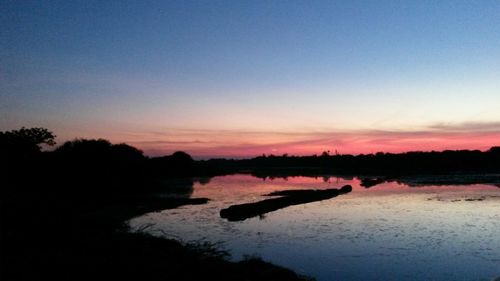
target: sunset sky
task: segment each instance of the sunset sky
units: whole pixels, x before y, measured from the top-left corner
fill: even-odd
[[[56,133],[59,143],[79,137],[108,139],[113,142],[126,142],[143,150],[148,155],[161,155],[182,149],[198,158],[217,157],[246,157],[267,154],[318,154],[325,150],[342,153],[398,152],[411,150],[484,149],[500,144],[500,1],[151,1],[0,1],[0,131],[41,125]]]

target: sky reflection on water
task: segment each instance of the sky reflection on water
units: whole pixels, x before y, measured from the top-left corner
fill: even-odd
[[[150,233],[178,238],[187,241],[203,239],[214,242],[223,241],[224,248],[230,251],[234,260],[242,259],[244,255],[255,255],[271,262],[291,268],[300,273],[315,277],[319,281],[334,280],[490,280],[500,275],[500,188],[490,185],[468,185],[411,187],[395,182],[387,182],[367,189],[361,186],[358,178],[291,177],[287,179],[264,180],[247,175],[215,177],[207,184],[195,184],[192,197],[207,197],[212,200],[206,205],[193,205],[146,215],[130,222],[132,229],[151,223]],[[277,190],[300,189],[322,189],[340,187],[346,184],[353,185],[353,192],[323,201],[293,206],[240,222],[230,222],[219,217],[219,211],[231,205],[263,200],[262,195]]]

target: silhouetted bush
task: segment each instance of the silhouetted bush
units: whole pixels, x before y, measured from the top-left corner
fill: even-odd
[[[103,139],[79,139],[66,142],[55,150],[52,158],[60,173],[60,177],[66,180],[74,186],[84,186],[89,189],[115,189],[113,188],[127,189],[134,188],[132,185],[137,185],[141,183],[144,177],[144,169],[147,158],[143,154],[143,152],[131,146],[124,144],[112,144],[108,141]],[[138,190],[139,186],[134,187]]]
[[[195,171],[193,170],[195,162],[190,155],[182,151],[178,151],[169,156],[157,157],[149,159],[149,169],[152,175],[156,177],[168,177],[177,176],[182,177],[191,176],[195,176]]]
[[[22,127],[22,129],[3,132],[0,132],[0,173],[5,175],[2,179],[4,180],[4,184],[9,186],[14,183],[21,183],[25,184],[33,180],[39,179],[43,174],[44,170],[48,168],[44,161],[41,149],[43,145],[55,145],[55,135],[51,132],[44,128],[28,128]],[[1,190],[8,189],[4,185]]]
[[[488,152],[494,154],[500,154],[500,146],[495,146],[497,147],[491,147]]]

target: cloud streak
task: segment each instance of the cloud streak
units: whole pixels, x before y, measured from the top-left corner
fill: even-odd
[[[474,131],[472,132],[493,131],[500,131],[500,122],[494,121],[496,122],[472,122],[454,123],[456,124],[450,123],[439,123],[429,126],[430,129],[434,129],[444,131],[469,132]]]

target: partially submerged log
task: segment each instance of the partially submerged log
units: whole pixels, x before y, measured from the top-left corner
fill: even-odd
[[[362,180],[361,178],[361,183],[360,185],[366,188],[370,188],[371,187],[382,183],[386,181],[386,179],[384,178],[363,178]]]
[[[291,190],[277,191],[269,194],[266,196],[282,196],[280,197],[268,199],[253,203],[249,203],[234,205],[220,211],[220,216],[229,220],[230,221],[241,221],[253,217],[262,215],[266,213],[278,210],[289,206],[302,204],[329,199],[352,191],[352,187],[350,185],[346,185],[339,189],[313,190]]]

